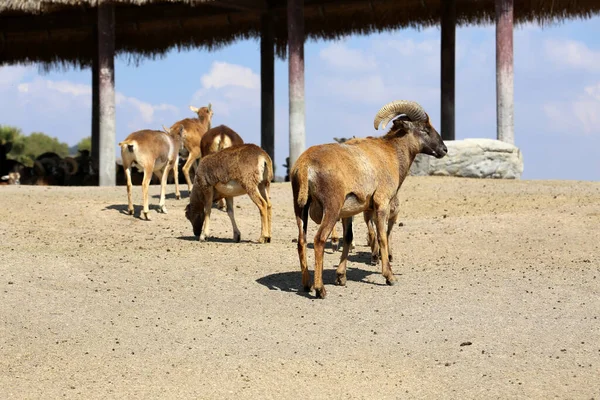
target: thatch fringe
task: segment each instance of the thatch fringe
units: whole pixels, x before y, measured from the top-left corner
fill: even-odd
[[[197,48],[210,51],[243,39],[260,39],[261,10],[236,11],[219,5],[218,1],[208,0],[116,0],[116,53],[135,63],[147,58],[158,58],[173,49],[184,50]],[[52,0],[52,6],[61,8],[51,12],[46,10],[36,16],[0,14],[0,58],[3,64],[26,63],[40,63],[46,68],[89,67],[95,54],[94,34],[96,19],[94,5],[99,0]],[[305,7],[305,31],[307,40],[336,39],[353,34],[368,34],[406,28],[423,28],[438,25],[441,13],[440,0],[392,0],[350,1],[333,3],[321,0],[307,1]],[[600,0],[515,0],[515,24],[530,23],[543,24],[577,18],[588,18],[600,14]],[[494,0],[457,0],[457,25],[486,25],[494,22],[495,15]],[[279,57],[286,57],[287,35],[286,0],[280,0],[273,9],[276,53]],[[35,9],[34,2],[41,10],[40,1],[26,0],[9,0],[7,4],[12,5],[11,12]]]

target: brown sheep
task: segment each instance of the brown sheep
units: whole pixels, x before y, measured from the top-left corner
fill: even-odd
[[[386,104],[376,115],[374,123],[376,130],[383,121],[383,127],[396,116],[403,116],[394,120],[391,128],[384,136],[353,139],[345,143],[334,143],[312,146],[302,153],[292,168],[291,175],[295,214],[299,231],[298,242],[298,252],[302,274],[302,286],[309,292],[311,286],[307,263],[306,236],[308,217],[320,225],[314,239],[315,266],[314,287],[317,297],[325,298],[326,292],[323,282],[323,262],[324,246],[337,220],[341,218],[344,229],[344,245],[340,262],[336,272],[336,284],[346,285],[346,268],[349,246],[352,241],[352,216],[367,211],[373,212],[382,264],[382,274],[390,286],[397,282],[389,262],[387,228],[391,204],[396,196],[417,154],[424,153],[440,158],[446,156],[447,150],[442,139],[430,122],[429,117],[420,105],[412,101],[400,100]]]
[[[243,139],[233,130],[227,126],[223,125],[219,125],[219,126],[209,129],[202,137],[200,145],[202,157],[213,153],[234,145],[244,144]],[[225,199],[218,200],[218,208],[222,210],[226,209]]]
[[[131,133],[124,141],[120,142],[122,163],[127,180],[128,212],[133,215],[131,167],[135,166],[144,173],[142,184],[143,208],[142,212],[146,220],[150,220],[148,201],[148,189],[153,173],[161,172],[161,188],[159,204],[161,212],[166,213],[165,198],[165,192],[168,175],[171,168],[177,169],[179,154],[182,144],[183,127],[181,125],[178,131],[172,131],[165,132],[154,130],[142,130]],[[176,197],[181,197],[176,183]],[[175,176],[177,181],[177,173]]]
[[[211,122],[213,111],[210,102],[207,107],[196,108],[190,105],[190,111],[197,113],[198,118],[187,118],[176,122],[170,127],[169,131],[175,131],[179,125],[183,126],[183,147],[188,151],[188,156],[185,164],[182,169],[185,178],[188,186],[189,193],[191,193],[192,187],[192,183],[189,172],[193,163],[201,156],[201,149],[200,145],[202,137],[211,127]],[[175,172],[178,168],[174,168],[175,180],[176,186],[178,185],[178,177]]]
[[[194,234],[200,242],[206,240],[210,233],[209,226],[211,209],[213,202],[225,198],[227,207],[227,212],[232,224],[234,241],[240,242],[241,235],[234,218],[233,197],[247,194],[259,209],[261,217],[261,233],[258,243],[271,243],[271,222],[272,208],[270,198],[270,183],[273,177],[272,161],[267,153],[256,144],[243,144],[230,147],[204,157],[200,160],[196,173],[190,201],[185,210],[186,217],[192,224]]]

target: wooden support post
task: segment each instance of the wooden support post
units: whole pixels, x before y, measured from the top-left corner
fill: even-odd
[[[261,146],[271,158],[274,165],[275,163],[274,151],[275,133],[274,94],[274,65],[275,61],[274,54],[274,39],[273,20],[272,13],[267,12],[262,15],[261,22]]]
[[[514,145],[514,86],[513,63],[513,0],[496,0],[495,6],[496,14],[496,84],[497,106],[497,139]]]
[[[116,186],[116,166],[115,161],[116,141],[114,69],[115,35],[115,24],[114,5],[98,5],[98,79],[99,95],[98,100],[99,110],[99,186]]]
[[[444,140],[455,140],[455,42],[456,20],[456,0],[444,0],[442,4],[441,33],[441,135]]]
[[[304,89],[304,0],[288,0],[288,7],[287,11],[288,23],[288,54],[289,76],[289,148],[290,154],[288,163],[290,171],[297,159],[304,150],[305,146],[305,112]]]

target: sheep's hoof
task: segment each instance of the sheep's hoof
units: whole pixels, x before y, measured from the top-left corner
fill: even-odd
[[[203,234],[202,233],[199,237],[198,235],[198,240],[199,242],[203,242],[207,240],[207,236]]]
[[[390,262],[393,261],[393,257],[391,253],[390,255],[389,253],[388,258]]]
[[[336,284],[340,286],[346,286],[347,278],[346,279],[346,274],[337,274],[336,280]]]
[[[167,214],[167,210],[166,205],[162,205],[161,207],[160,205],[160,211],[165,214]]]
[[[177,199],[175,200],[180,200],[181,199],[181,195],[180,194],[176,194],[175,198]]]
[[[261,236],[258,241],[258,242],[262,244],[263,243],[269,243],[271,242],[271,238],[270,237],[262,236]]]
[[[390,279],[386,278],[386,284],[390,286],[394,286],[397,282],[397,279],[394,277],[393,277]]]
[[[233,238],[234,242],[239,243],[241,240],[241,234],[235,234],[234,232],[234,236]]]
[[[147,221],[151,221],[151,216],[150,218],[149,212],[143,212],[144,217]]]
[[[325,299],[326,297],[326,291],[324,287],[323,287],[319,289],[315,288],[315,294],[317,298]]]
[[[311,285],[305,286],[307,285],[303,285],[303,290],[308,293],[312,291],[314,289]]]
[[[334,252],[338,251],[339,247],[339,240],[337,239],[332,239],[331,241],[331,245],[332,249]]]
[[[128,213],[129,215],[133,215],[134,213],[134,209],[132,208],[133,209],[128,209]]]
[[[371,264],[373,265],[377,265],[379,260],[379,256],[377,255],[372,254],[371,259]]]

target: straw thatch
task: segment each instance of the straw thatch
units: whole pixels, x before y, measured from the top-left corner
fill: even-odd
[[[117,54],[127,54],[134,60],[157,57],[172,49],[204,48],[210,50],[242,39],[259,38],[261,15],[265,10],[266,0],[112,0],[115,5]],[[66,65],[84,67],[91,65],[95,50],[96,7],[98,3],[108,3],[108,0],[5,0],[0,3],[0,59],[3,64],[39,62],[47,66]],[[305,0],[305,32],[307,39],[331,39],[353,34],[365,34],[409,27],[423,28],[439,24],[441,12],[440,0]],[[515,23],[535,22],[544,24],[574,18],[586,18],[600,14],[600,0],[515,0]],[[493,24],[495,12],[494,0],[457,0],[457,25]],[[273,0],[269,2],[274,18],[275,42],[278,56],[284,56],[287,42],[286,0]]]

